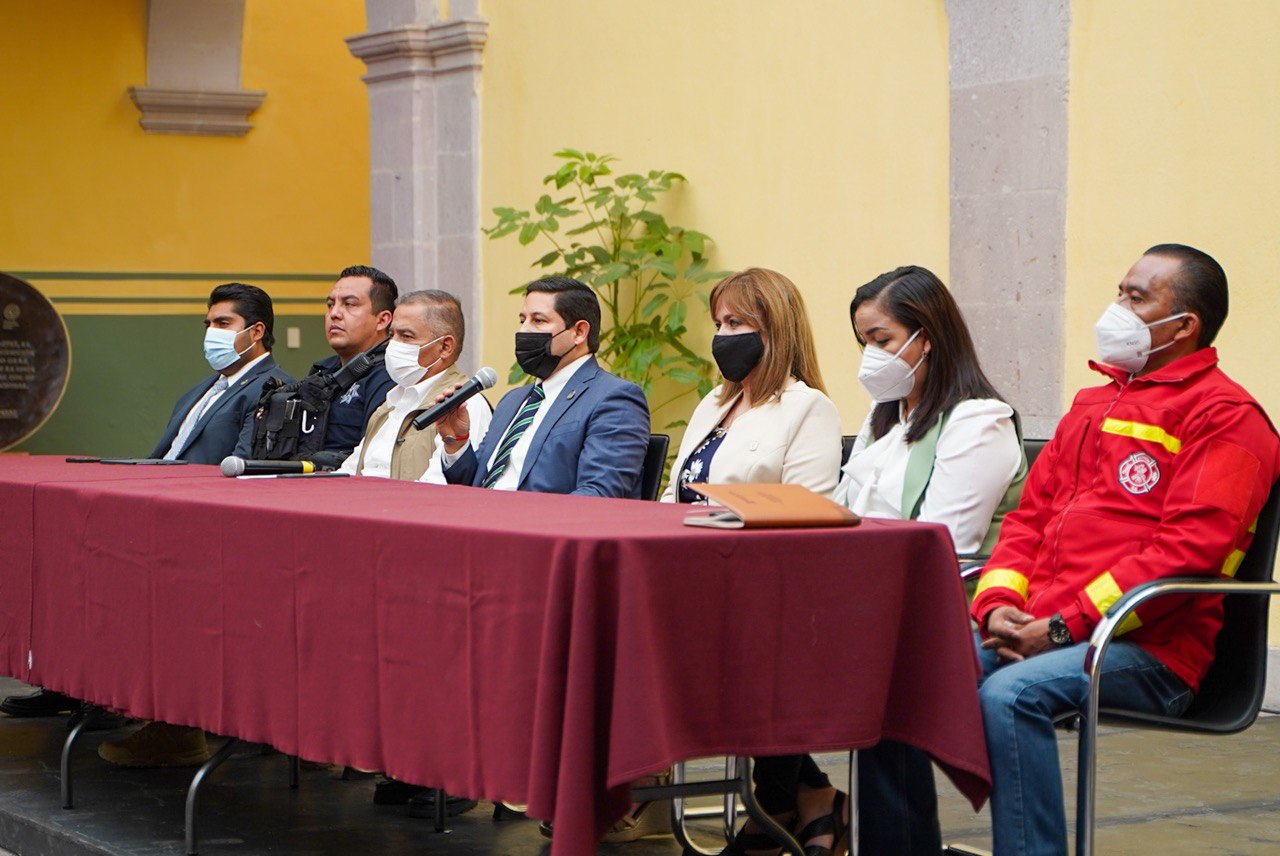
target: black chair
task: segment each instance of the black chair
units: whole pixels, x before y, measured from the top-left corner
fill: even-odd
[[[961,571],[961,578],[966,584],[967,590],[972,598],[972,590],[984,567],[989,556],[985,554],[967,554],[958,557]],[[1043,439],[1037,439],[1023,438],[1023,446],[1024,454],[1027,460],[1028,468],[1034,465],[1035,461],[1043,450],[1048,441]]]
[[[1023,438],[1023,445],[1024,453],[1027,459],[1028,467],[1032,466],[1044,448],[1048,441],[1044,439],[1037,439]]]
[[[659,497],[659,490],[666,467],[670,438],[667,434],[651,434],[649,440],[643,464],[642,475],[641,498],[650,501],[656,501]]]
[[[1225,735],[1243,731],[1255,721],[1265,694],[1269,597],[1280,592],[1280,585],[1272,580],[1280,531],[1280,487],[1274,487],[1256,522],[1254,539],[1231,581],[1197,576],[1161,579],[1135,587],[1116,602],[1093,632],[1084,666],[1091,685],[1086,707],[1081,713],[1077,799],[1077,856],[1093,856],[1096,821],[1096,735],[1100,716],[1111,722],[1147,727]],[[1098,689],[1105,652],[1125,617],[1145,601],[1173,594],[1262,595],[1258,597],[1231,597],[1224,600],[1224,623],[1216,641],[1215,657],[1191,705],[1181,717],[1170,717],[1114,708],[1099,708]]]
[[[1093,631],[1083,668],[1091,684],[1084,709],[1066,718],[1079,717],[1076,856],[1093,856],[1095,848],[1096,814],[1096,743],[1099,722],[1223,735],[1241,732],[1255,722],[1265,694],[1269,597],[1280,592],[1280,584],[1272,581],[1280,528],[1280,485],[1274,487],[1256,522],[1254,539],[1232,580],[1201,576],[1171,577],[1136,586],[1117,601]],[[1230,597],[1224,601],[1224,622],[1216,642],[1214,660],[1188,710],[1178,718],[1116,708],[1100,708],[1098,692],[1103,659],[1123,620],[1142,603],[1160,596],[1189,594],[1258,595],[1262,597]],[[944,852],[956,854],[977,854],[983,852],[952,844]]]
[[[841,446],[842,444],[841,466],[848,462],[853,447],[856,442],[858,435],[842,435]]]

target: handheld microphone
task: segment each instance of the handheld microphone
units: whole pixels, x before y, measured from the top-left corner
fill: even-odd
[[[414,428],[420,430],[437,421],[483,390],[491,387],[496,383],[497,377],[496,371],[490,367],[483,367],[448,398],[430,407],[413,420]]]
[[[222,474],[227,477],[234,477],[242,475],[270,475],[293,474],[308,474],[317,472],[319,468],[312,462],[308,461],[280,460],[249,460],[234,456],[228,456],[222,460],[220,467]]]

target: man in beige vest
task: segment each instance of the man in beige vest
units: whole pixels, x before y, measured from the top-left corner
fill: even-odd
[[[387,394],[384,403],[371,415],[362,440],[340,468],[338,472],[367,476],[446,483],[437,463],[434,476],[430,469],[440,442],[435,425],[420,430],[413,428],[411,420],[436,401],[438,392],[468,379],[454,367],[464,347],[464,319],[458,299],[445,291],[423,289],[400,297],[390,327],[392,339],[387,345],[385,366],[395,385]],[[492,412],[484,396],[475,396],[465,403],[472,426],[472,436],[483,437]]]

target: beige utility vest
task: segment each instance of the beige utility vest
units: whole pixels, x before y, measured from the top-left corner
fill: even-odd
[[[467,380],[467,376],[450,367],[437,377],[437,383],[432,389],[438,392],[429,395],[424,405],[407,414],[401,423],[393,449],[389,470],[392,479],[417,481],[426,471],[435,448],[436,428],[434,424],[420,430],[412,428],[412,420],[434,403],[435,394]],[[367,425],[360,457],[357,467],[357,473],[363,474],[365,457],[371,440],[382,427],[391,414],[392,406],[385,402],[372,414]]]

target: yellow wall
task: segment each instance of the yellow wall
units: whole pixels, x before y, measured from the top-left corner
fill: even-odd
[[[61,0],[57,3],[6,3],[0,15],[0,29],[6,33],[4,81],[0,82],[0,183],[8,203],[0,208],[0,266],[15,271],[219,271],[331,273],[350,263],[368,259],[369,236],[367,105],[360,61],[349,55],[342,38],[364,31],[364,7],[359,1],[315,3],[308,0],[251,0],[246,4],[241,85],[269,93],[245,138],[224,138],[145,134],[126,87],[146,84],[146,0]],[[196,298],[187,309],[202,312],[209,283],[94,283],[35,280],[53,296],[182,296]],[[323,298],[325,284],[283,283],[267,289],[278,297]],[[314,304],[276,309],[317,311]]]
[[[1218,342],[1225,369],[1274,413],[1280,413],[1280,378],[1273,369],[1276,314],[1276,223],[1280,221],[1280,171],[1274,167],[1280,130],[1280,101],[1270,96],[1280,89],[1280,23],[1271,0],[1210,5],[1190,0],[1075,1],[1072,7],[1068,214],[1068,314],[1067,389],[1092,382],[1085,363],[1093,351],[1092,326],[1127,269],[1148,245],[1171,241],[1191,244],[1212,254],[1225,267],[1231,287],[1231,313]]]
[[[1147,246],[1162,242],[1188,243],[1212,254],[1226,269],[1231,289],[1231,313],[1217,342],[1225,371],[1251,391],[1274,417],[1280,414],[1280,377],[1275,370],[1276,319],[1280,309],[1275,282],[1277,262],[1276,223],[1280,221],[1280,172],[1276,168],[1276,148],[1280,135],[1280,103],[1272,94],[1280,90],[1280,23],[1271,0],[1210,4],[1189,0],[1076,0],[1072,3],[1067,262],[1067,391],[1096,382],[1085,364],[1093,351],[1092,326],[1129,266]],[[1280,640],[1280,620],[1273,623],[1273,641]]]
[[[559,0],[552,4],[486,0],[481,12],[491,23],[484,55],[482,206],[488,226],[494,205],[529,207],[542,191],[541,178],[554,169],[551,153],[566,146],[616,154],[626,172],[666,167],[690,178],[667,213],[672,221],[707,232],[718,242],[712,263],[715,268],[773,267],[791,277],[804,293],[815,326],[822,370],[848,433],[857,432],[868,402],[856,382],[857,353],[847,317],[854,288],[897,264],[922,263],[946,277],[948,256],[948,102],[947,31],[943,2],[827,0],[786,5],[770,0],[652,0],[642,3]],[[486,289],[484,362],[504,369],[512,363],[512,339],[519,300],[505,291],[534,277],[528,265],[551,247],[521,247],[513,237],[484,243],[483,266]],[[709,357],[712,326],[708,317],[691,317],[695,348]],[[657,414],[655,425],[686,416],[696,402],[688,396],[682,411]]]

